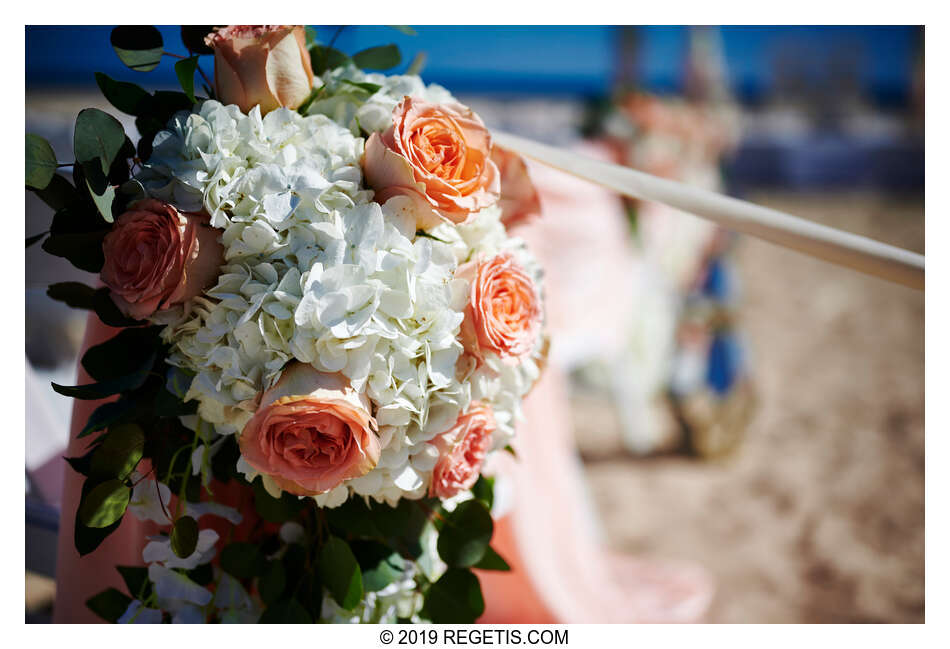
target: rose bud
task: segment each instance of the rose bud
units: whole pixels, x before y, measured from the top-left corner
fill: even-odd
[[[460,334],[461,342],[467,353],[481,363],[488,352],[493,352],[507,362],[513,362],[532,351],[537,341],[542,323],[542,313],[535,287],[531,279],[510,254],[502,254],[488,260],[478,259],[459,266],[454,277],[470,281],[470,290]]]
[[[452,427],[429,442],[439,450],[440,455],[433,470],[432,480],[428,495],[442,499],[451,498],[461,491],[471,488],[477,480],[487,455],[492,445],[492,434],[497,427],[491,407],[479,402],[473,402],[467,412],[461,415]]]
[[[207,225],[207,219],[201,215],[183,214],[170,205],[156,199],[144,199],[130,205],[128,210],[116,219],[112,229],[104,238],[102,245],[104,257],[100,278],[110,290],[112,299],[124,314],[136,319],[143,319],[158,311],[186,301],[198,295],[217,280],[224,250],[218,240],[218,232]]]
[[[500,176],[500,194],[499,205],[502,211],[501,219],[506,228],[529,222],[541,215],[541,205],[538,192],[531,180],[524,160],[520,155],[497,146],[493,147],[491,158],[498,168]]]
[[[225,104],[236,104],[245,114],[258,104],[262,115],[280,107],[295,109],[309,97],[313,83],[313,74],[303,26],[245,25],[232,25],[219,29],[205,38],[206,44],[215,51],[215,89],[218,100]]]
[[[437,105],[407,96],[393,110],[393,127],[382,134],[373,133],[367,142],[363,165],[367,182],[376,192],[376,202],[383,203],[395,195],[405,195],[414,199],[417,227],[423,229],[434,227],[444,220],[457,224],[465,222],[471,214],[497,202],[500,190],[498,170],[490,157],[492,147],[491,136],[478,116],[466,107],[456,103]]]
[[[286,367],[276,384],[263,394],[257,412],[245,426],[239,440],[241,452],[247,462],[257,470],[270,476],[280,488],[297,495],[315,495],[328,491],[346,480],[361,476],[372,470],[379,460],[380,448],[368,398],[351,387],[348,379],[340,373],[323,373],[306,364],[294,361]]]

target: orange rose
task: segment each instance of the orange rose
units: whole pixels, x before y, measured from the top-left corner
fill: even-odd
[[[215,89],[218,100],[225,104],[237,104],[245,114],[258,104],[262,115],[282,106],[295,109],[309,97],[313,83],[313,74],[303,26],[245,25],[231,25],[217,30],[205,39],[206,44],[214,50],[215,62]]]
[[[129,206],[128,210],[116,219],[112,229],[103,240],[104,264],[99,277],[110,290],[112,299],[125,315],[138,319],[146,318],[158,310],[165,309],[193,298],[214,282],[219,273],[219,267],[223,261],[223,249],[214,230],[207,226],[203,216],[179,213],[173,206],[158,200],[144,199]]]
[[[435,105],[407,96],[393,110],[393,126],[381,135],[374,132],[367,141],[364,162],[365,179],[376,191],[376,201],[382,203],[395,195],[406,195],[414,200],[418,227],[424,229],[434,227],[443,219],[453,223],[463,223],[474,213],[497,202],[500,190],[498,169],[491,160],[492,140],[481,119],[468,108],[458,104]]]
[[[241,452],[247,462],[257,470],[270,476],[280,488],[298,495],[314,495],[328,491],[346,480],[364,475],[374,468],[379,460],[380,446],[376,433],[377,425],[371,414],[370,402],[365,395],[354,391],[344,375],[323,373],[306,364],[294,361],[287,366],[276,384],[262,395],[259,409],[244,428],[239,440]]]
[[[467,412],[461,415],[453,426],[430,442],[439,450],[440,456],[435,465],[428,495],[442,499],[451,498],[461,491],[471,488],[477,480],[492,442],[492,434],[497,427],[491,407],[479,402],[473,402]]]
[[[506,361],[514,360],[529,353],[533,348],[540,333],[542,314],[535,287],[531,279],[510,254],[501,254],[487,261],[479,259],[460,266],[454,277],[470,281],[470,293],[461,328],[461,341],[467,353],[473,356],[479,363],[483,361],[486,352],[493,352]]]
[[[524,160],[520,155],[497,146],[493,148],[491,159],[498,168],[500,176],[500,195],[499,204],[502,210],[501,220],[507,228],[528,222],[541,215],[541,205],[538,192],[531,180]]]

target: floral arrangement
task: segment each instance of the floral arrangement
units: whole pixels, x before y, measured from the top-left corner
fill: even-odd
[[[85,353],[81,363],[95,383],[53,388],[76,399],[105,399],[79,435],[91,439],[87,454],[67,460],[85,479],[75,524],[75,545],[81,555],[94,551],[128,513],[162,528],[145,546],[142,566],[117,566],[129,592],[110,588],[87,602],[104,619],[121,622],[475,621],[485,607],[475,569],[508,570],[507,563],[491,548],[493,479],[481,473],[491,455],[510,450],[522,399],[538,378],[546,352],[540,269],[521,240],[508,235],[505,222],[524,219],[536,201],[521,163],[496,147],[480,118],[442,87],[424,84],[418,76],[365,73],[362,68],[385,69],[400,63],[396,46],[374,47],[350,56],[317,42],[314,31],[298,26],[182,27],[185,55],[174,64],[183,92],[154,91],[97,73],[99,89],[117,110],[134,116],[140,139],[135,146],[115,117],[91,107],[78,113],[74,141],[75,163],[61,164],[45,139],[26,135],[26,185],[56,211],[49,232],[27,240],[101,278],[100,288],[71,282],[50,285],[49,296],[94,313],[118,333]],[[167,55],[161,33],[152,27],[118,27],[111,34],[117,55],[133,70],[152,71]],[[200,69],[201,56],[214,56],[214,81]],[[203,97],[195,88],[196,74],[204,79]],[[56,170],[72,166],[72,181]]]

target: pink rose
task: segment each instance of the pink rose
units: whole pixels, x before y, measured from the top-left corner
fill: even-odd
[[[313,74],[303,26],[247,25],[231,25],[217,30],[205,39],[206,44],[214,50],[215,62],[215,89],[218,100],[225,104],[236,104],[245,114],[258,104],[263,115],[279,107],[297,108],[309,97],[313,83]]]
[[[491,407],[479,402],[473,402],[467,412],[461,415],[451,428],[438,436],[431,442],[441,453],[434,468],[429,495],[442,499],[449,498],[464,490],[471,488],[477,480],[486,457],[492,445],[492,434],[497,427]]]
[[[531,279],[510,254],[505,253],[488,260],[477,259],[460,266],[455,273],[456,278],[468,280],[470,284],[470,292],[461,329],[461,341],[466,351],[480,363],[487,352],[493,352],[506,361],[515,361],[533,349],[541,329],[542,313],[535,287]]]
[[[272,477],[279,487],[297,495],[314,495],[328,491],[346,480],[362,476],[374,468],[379,460],[380,446],[376,433],[377,425],[371,414],[371,406],[367,396],[355,391],[344,375],[319,372],[310,365],[294,361],[286,367],[277,383],[262,395],[259,409],[244,428],[238,441],[244,459],[257,470]]]
[[[541,205],[538,192],[531,180],[524,160],[520,155],[497,146],[493,148],[491,159],[498,168],[500,176],[500,195],[499,204],[502,210],[501,220],[507,228],[529,222],[541,215]]]
[[[130,205],[128,210],[116,219],[112,229],[105,237],[102,244],[105,261],[99,277],[110,288],[112,299],[124,314],[137,319],[145,318],[157,311],[186,301],[198,295],[216,280],[223,257],[223,250],[215,230],[207,226],[204,216],[179,213],[172,205],[153,199],[144,199]]]
[[[492,147],[491,136],[478,116],[466,107],[456,103],[437,105],[407,96],[393,110],[393,127],[382,134],[373,133],[367,141],[364,162],[365,179],[376,191],[376,201],[382,203],[394,196],[404,195],[413,199],[417,216],[417,227],[423,229],[434,227],[443,219],[453,223],[463,223],[474,213],[497,202],[500,190],[498,170],[490,158]]]

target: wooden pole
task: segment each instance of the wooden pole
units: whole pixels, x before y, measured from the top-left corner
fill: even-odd
[[[920,254],[744,201],[657,177],[625,167],[600,161],[506,133],[495,132],[492,137],[498,145],[570,174],[601,185],[628,197],[662,203],[737,231],[846,267],[922,291],[925,284],[925,257]]]

